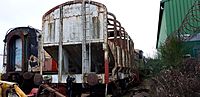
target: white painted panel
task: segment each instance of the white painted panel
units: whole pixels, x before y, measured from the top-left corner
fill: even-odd
[[[43,29],[44,35],[43,33],[44,39],[44,43],[50,43],[49,39],[48,30],[48,21],[45,21]]]
[[[81,10],[82,7],[80,3],[76,3],[78,4],[65,5],[63,8],[63,44],[70,44],[77,43],[81,43],[82,39],[83,28],[82,23],[83,25],[82,16],[82,8]],[[106,17],[107,13],[105,8],[90,4],[90,8],[88,4],[86,6],[86,35],[87,41],[96,42],[103,42],[104,34],[108,32],[104,29],[106,29],[106,27],[103,22],[107,22]],[[59,37],[59,29],[61,28],[60,23],[60,10],[59,8],[54,10],[49,14],[47,15],[43,18],[43,29],[44,41],[44,45],[58,45]]]
[[[58,43],[59,41],[59,32],[58,34],[59,30],[60,25],[59,27],[60,22],[57,18],[55,21],[55,43]]]

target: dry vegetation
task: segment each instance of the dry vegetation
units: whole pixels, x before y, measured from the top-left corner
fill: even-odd
[[[195,59],[189,58],[182,62],[180,69],[165,70],[161,71],[162,72],[158,75],[152,78],[151,82],[151,86],[150,93],[152,97],[200,97],[200,62]]]

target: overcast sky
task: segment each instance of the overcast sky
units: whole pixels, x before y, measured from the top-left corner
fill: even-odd
[[[119,21],[129,34],[133,40],[135,44],[135,48],[143,50],[145,55],[148,57],[148,56],[152,56],[155,51],[157,32],[158,22],[159,12],[159,8],[160,0],[96,0],[94,1],[100,2],[107,6],[108,11],[114,13]],[[43,14],[49,10],[50,9],[57,5],[69,1],[67,0],[1,0],[0,7],[0,34],[1,32],[0,39],[0,54],[4,53],[3,52],[3,40],[7,31],[11,28],[13,28],[23,26],[31,26],[38,29],[41,29],[42,19]],[[1,55],[0,59],[1,65],[2,61],[2,57]]]

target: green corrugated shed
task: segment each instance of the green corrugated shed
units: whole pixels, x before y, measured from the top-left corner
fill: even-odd
[[[161,1],[160,10],[159,22],[158,29],[157,42],[156,47],[160,47],[161,44],[166,40],[167,36],[168,36],[172,33],[176,31],[181,25],[181,24],[189,10],[192,6],[197,0],[163,0]]]

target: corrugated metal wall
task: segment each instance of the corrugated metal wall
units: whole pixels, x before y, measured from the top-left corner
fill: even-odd
[[[161,32],[159,36],[159,40],[157,41],[161,42],[158,44],[158,48],[159,46],[160,48],[160,43],[165,43],[164,42],[167,37],[167,32],[166,34],[167,30],[166,24],[166,20],[167,19],[163,18],[161,24],[160,32]],[[165,17],[165,14],[163,14],[163,17]]]
[[[159,47],[161,43],[165,41],[166,37],[166,35],[168,36],[172,33],[176,31],[181,25],[181,24],[189,10],[192,6],[197,0],[162,0],[163,3],[164,1],[164,9],[163,13],[162,20],[159,21],[162,21],[159,36],[158,43],[158,47]]]
[[[167,31],[167,35],[168,35],[173,32],[177,30],[180,26],[182,22],[189,10],[195,2],[197,0],[169,0],[165,2],[164,7],[164,14],[166,14],[166,19]]]

